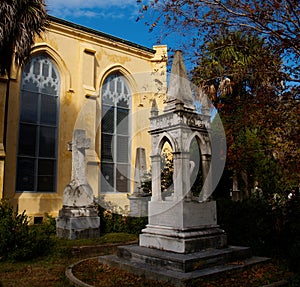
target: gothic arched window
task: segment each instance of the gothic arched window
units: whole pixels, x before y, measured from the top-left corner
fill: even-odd
[[[130,123],[129,119],[130,109],[130,99],[131,95],[125,77],[118,73],[113,73],[105,79],[102,89],[102,107],[101,112],[102,116],[101,123],[101,174],[102,172],[101,189],[102,192],[112,192],[116,191],[121,192],[129,192],[129,174],[130,170],[129,166],[130,158],[129,140],[130,132]]]
[[[31,58],[22,71],[22,76],[20,100],[19,136],[17,158],[17,173],[16,190],[20,192],[26,191],[33,192],[54,192],[56,184],[58,129],[59,102],[60,80],[58,70],[51,60],[45,56],[41,55]]]

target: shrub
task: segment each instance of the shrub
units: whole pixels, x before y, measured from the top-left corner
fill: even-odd
[[[117,214],[105,209],[101,209],[100,214],[101,223],[100,228],[101,228],[101,232],[106,233],[118,233],[120,232],[132,234],[137,234],[141,233],[141,231],[146,225],[148,221],[148,217],[133,217],[126,215]]]
[[[49,216],[45,218],[44,222],[39,225],[29,225],[29,218],[24,211],[20,214],[14,210],[12,206],[10,206],[7,200],[0,200],[0,257],[4,259],[24,260],[28,260],[48,253],[52,246],[51,236],[53,233],[53,221]]]
[[[229,244],[234,245],[242,245],[251,247],[254,253],[261,255],[270,255],[275,247],[273,243],[274,237],[273,219],[270,208],[263,201],[256,199],[251,199],[240,202],[234,202],[229,199],[227,200],[218,200],[218,221],[221,226],[227,232]]]
[[[293,271],[300,273],[300,223],[299,219],[300,215],[300,200],[296,199],[292,201],[283,200],[277,196],[274,201],[274,196],[271,200],[267,200],[256,198],[252,198],[239,202],[234,202],[229,199],[221,199],[217,201],[218,205],[218,222],[222,228],[226,231],[228,238],[229,245],[236,245],[249,246],[255,255],[280,257],[286,260]]]

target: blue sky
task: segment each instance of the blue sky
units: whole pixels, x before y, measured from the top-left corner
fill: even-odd
[[[155,31],[151,33],[148,32],[148,28],[142,21],[136,22],[136,20],[139,15],[138,7],[135,0],[46,0],[47,8],[49,14],[56,17],[81,25],[124,39],[150,48],[157,43],[158,31]],[[162,44],[168,44],[167,40]]]

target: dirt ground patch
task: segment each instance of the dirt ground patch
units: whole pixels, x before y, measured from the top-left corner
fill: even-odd
[[[124,271],[116,268],[113,268],[98,262],[97,257],[83,261],[73,268],[73,275],[80,280],[90,285],[97,287],[113,287],[118,286],[127,287],[131,286],[142,287],[148,286],[165,287],[172,287],[172,285],[162,282],[147,280],[144,278]],[[192,286],[211,287],[227,286],[230,287],[258,287],[282,280],[291,278],[292,274],[274,263],[266,263],[243,271],[239,273],[234,272],[220,278],[204,279],[200,279],[192,283]]]

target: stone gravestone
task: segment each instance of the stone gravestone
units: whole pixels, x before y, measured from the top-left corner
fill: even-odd
[[[152,152],[151,156],[152,170],[152,196],[149,205],[149,212],[148,219],[149,223],[140,235],[139,245],[119,246],[117,256],[113,255],[99,258],[100,262],[117,266],[149,278],[168,281],[177,286],[186,286],[187,281],[206,276],[243,268],[252,264],[263,262],[266,258],[251,257],[251,251],[249,247],[228,246],[226,233],[217,225],[217,217],[216,202],[209,199],[212,193],[211,186],[211,146],[209,134],[209,125],[206,118],[196,113],[193,104],[192,93],[187,80],[187,76],[182,58],[181,51],[176,51],[174,58],[164,112],[160,115],[154,99],[150,119],[150,131],[152,142]],[[173,152],[173,195],[163,198],[161,192],[161,151],[165,142],[169,142]],[[193,139],[196,139],[201,152],[202,172],[204,180],[201,193],[196,197],[191,193],[190,173],[192,168],[189,148]]]
[[[147,172],[146,155],[145,149],[142,147],[138,147],[136,151],[135,171],[134,174],[134,190],[133,194],[129,195],[128,198],[130,202],[130,216],[141,217],[143,217],[148,215],[148,203],[150,199],[149,195],[144,193],[142,186],[143,181]]]
[[[56,221],[56,228],[57,236],[59,237],[71,239],[82,238],[95,238],[100,236],[100,219],[93,205],[94,200],[93,191],[87,181],[86,176],[86,167],[85,150],[90,147],[90,139],[86,139],[86,131],[81,129],[76,129],[73,133],[73,137],[72,141],[69,145],[69,148],[72,152],[72,175],[70,183],[65,187],[63,195],[63,208],[59,211],[59,215]]]
[[[136,150],[135,172],[134,179],[134,190],[133,194],[137,196],[141,195],[142,191],[141,188],[142,182],[144,177],[147,172],[146,155],[145,149],[142,147],[138,147]]]

